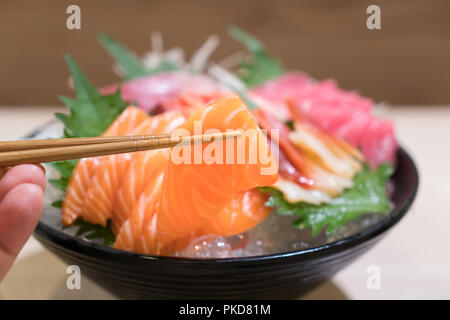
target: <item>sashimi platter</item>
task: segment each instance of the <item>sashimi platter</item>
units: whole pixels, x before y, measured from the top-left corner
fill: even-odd
[[[162,35],[155,31],[151,36],[151,50],[141,57],[108,35],[98,34],[99,44],[105,48],[105,59],[113,59],[112,69],[121,78],[116,83],[95,85],[88,78],[89,73],[75,62],[76,57],[65,56],[70,72],[69,84],[74,92],[73,97],[60,97],[68,111],[56,114],[56,118],[32,137],[37,139],[56,138],[106,137],[133,135],[191,135],[238,130],[242,133],[234,138],[192,145],[55,162],[45,164],[49,181],[42,222],[58,228],[69,237],[80,239],[95,246],[104,246],[111,250],[143,255],[209,260],[250,257],[312,249],[356,235],[390,217],[394,206],[391,197],[396,187],[391,179],[398,165],[397,156],[399,149],[391,120],[378,116],[379,105],[355,91],[342,90],[334,79],[317,80],[303,71],[286,69],[280,59],[272,56],[262,42],[237,27],[230,27],[229,36],[242,45],[243,50],[218,61],[212,59],[214,51],[220,44],[217,36],[211,36],[189,59],[181,48],[164,49]]]

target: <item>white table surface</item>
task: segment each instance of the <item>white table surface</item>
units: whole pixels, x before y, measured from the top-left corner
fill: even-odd
[[[390,118],[395,122],[399,143],[410,152],[418,165],[420,176],[419,193],[410,211],[402,221],[382,239],[380,243],[352,264],[337,274],[332,280],[313,292],[306,298],[393,299],[450,299],[450,112],[449,107],[398,107],[385,110],[384,116]],[[9,274],[0,285],[0,297],[8,299],[91,298],[113,298],[93,284],[86,281],[82,291],[75,293],[64,291],[66,277],[64,264],[43,249],[33,237],[27,243]],[[0,107],[0,140],[14,139],[22,137],[38,126],[51,119],[54,112],[64,110],[60,107]],[[367,285],[369,275],[368,268],[374,265],[380,269],[380,289],[369,289]]]

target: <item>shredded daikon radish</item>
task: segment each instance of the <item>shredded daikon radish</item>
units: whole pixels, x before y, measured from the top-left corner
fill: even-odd
[[[212,64],[208,69],[208,74],[212,76],[215,79],[227,86],[231,88],[234,88],[238,90],[245,91],[246,87],[244,83],[235,75],[229,71],[220,66],[216,64]]]
[[[217,47],[220,41],[218,36],[213,35],[209,36],[205,43],[194,53],[189,63],[190,68],[195,71],[201,72],[204,70],[207,63],[210,57]]]
[[[145,66],[149,69],[153,69],[157,67],[164,62],[169,62],[174,64],[182,68],[186,66],[184,50],[178,47],[172,48],[166,51],[164,51],[162,34],[158,31],[156,31],[151,34],[150,40],[151,42],[151,50],[144,54],[141,60]]]

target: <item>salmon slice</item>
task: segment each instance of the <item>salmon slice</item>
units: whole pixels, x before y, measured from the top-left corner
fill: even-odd
[[[169,134],[185,122],[184,116],[179,112],[166,112],[159,115],[147,117],[147,119],[140,124],[133,132],[134,135]]]
[[[94,157],[90,158],[81,159],[77,164],[73,172],[68,185],[62,208],[62,221],[65,226],[71,225],[82,213],[86,195],[93,178],[95,176],[96,170],[102,163],[102,157]],[[115,136],[128,134],[148,117],[146,113],[139,109],[133,106],[128,106],[122,113],[105,132],[102,136]]]
[[[153,245],[156,241],[154,238],[156,235],[155,221],[157,208],[159,207],[159,201],[162,189],[163,171],[148,181],[143,191],[134,205],[129,215],[129,217],[122,225],[114,243],[114,247],[118,249],[146,254],[154,253]]]
[[[263,220],[271,214],[272,208],[266,207],[265,204],[269,196],[260,192],[256,189],[251,190],[239,192],[222,210],[216,217],[207,222],[205,226],[186,236],[171,242],[164,246],[159,253],[162,255],[171,255],[184,249],[189,245],[192,245],[193,241],[201,241],[210,239],[220,235],[226,237],[241,234],[257,226]]]
[[[85,221],[95,224],[106,226],[107,222],[111,217],[116,192],[122,183],[125,173],[130,165],[132,154],[120,154],[114,155],[106,156],[101,159],[101,164],[97,167],[86,194],[82,210],[82,216]]]
[[[156,175],[161,173],[167,164],[170,153],[169,149],[163,149],[159,150],[153,150],[135,153],[133,155],[133,159],[130,164],[125,173],[126,179],[124,179],[119,189],[116,190],[112,215],[112,227],[114,232],[118,233],[123,223],[125,222],[148,181],[152,180]],[[168,134],[185,122],[185,118],[178,112],[166,112],[166,113],[150,118],[143,122],[140,126],[135,129],[134,134]]]
[[[118,233],[121,227],[130,215],[134,206],[139,198],[145,187],[148,183],[164,170],[164,168],[167,164],[171,152],[167,149],[155,150],[137,153],[134,157],[126,171],[125,178],[115,195],[114,204],[112,211],[112,227],[114,232]]]
[[[123,225],[116,239],[115,248],[149,254],[170,254],[186,245],[197,235],[201,234],[201,227],[216,217],[238,193],[259,186],[272,185],[277,179],[277,169],[275,160],[270,153],[266,138],[260,130],[247,108],[237,96],[229,96],[199,111],[181,126],[185,134],[194,134],[195,121],[200,121],[202,128],[200,134],[211,128],[221,131],[241,129],[252,129],[243,136],[234,140],[231,148],[224,142],[215,142],[179,149],[173,148],[166,167],[161,176],[149,181],[134,207],[128,219]],[[203,154],[206,149],[215,148],[224,163],[194,163],[196,150]],[[191,163],[178,163],[176,157],[180,151],[183,158],[190,159]],[[255,162],[251,164],[251,151],[256,153]],[[231,161],[226,163],[226,155],[232,155]],[[238,225],[242,229],[245,224],[249,227],[250,221]],[[238,151],[244,150],[248,155],[238,155]],[[237,163],[239,156],[246,160],[241,163]],[[230,231],[235,225],[220,232]],[[173,133],[180,134],[180,130]],[[262,155],[267,155],[265,160]]]
[[[156,172],[163,167],[159,166],[152,167],[152,162],[148,162],[147,155],[155,153],[160,154],[159,150],[151,151],[107,156],[103,157],[102,163],[97,169],[91,184],[87,192],[82,213],[84,219],[89,222],[105,226],[108,220],[112,217],[114,207],[119,191],[130,192],[136,191],[138,196],[142,190],[143,178],[149,177],[144,174],[148,170],[151,177],[153,172]],[[135,135],[167,134],[184,122],[184,118],[180,113],[172,112],[152,117],[148,117],[143,121],[129,133]],[[113,230],[118,231],[124,219],[113,219]],[[122,205],[123,210],[119,216],[127,215],[126,209],[131,210],[131,206]],[[166,163],[168,156],[162,156],[162,160],[155,161],[155,165],[159,162]],[[127,184],[124,188],[120,188],[124,182]],[[140,161],[143,156],[145,161]],[[131,200],[135,202],[136,197]],[[132,165],[133,162],[137,162],[136,164]]]
[[[188,245],[192,245],[193,243],[200,242],[199,245],[204,241],[208,241],[218,236],[224,236],[226,237],[241,234],[257,226],[263,220],[271,214],[272,209],[264,205],[269,196],[262,193],[255,189],[239,192],[222,210],[218,215],[209,221],[201,228],[183,237],[170,242],[161,248],[158,254],[163,255],[172,255],[185,249]]]
[[[241,234],[253,228],[270,215],[273,210],[264,205],[268,198],[268,196],[254,189],[238,193],[222,210],[217,216],[207,222],[205,226],[187,235],[169,242],[166,244],[158,246],[156,230],[157,217],[156,213],[157,207],[155,200],[159,195],[160,190],[155,190],[155,183],[152,183],[141,196],[138,202],[134,208],[130,218],[125,222],[121,231],[116,239],[115,247],[124,250],[128,250],[145,254],[158,254],[168,256],[180,251],[201,237],[230,236]],[[156,177],[155,181],[159,182],[160,177]]]
[[[62,207],[62,222],[64,226],[70,226],[77,218],[81,216],[84,201],[87,188],[90,185],[91,179],[95,173],[95,170],[101,161],[97,158],[86,158],[78,161],[78,162],[69,181]]]
[[[135,129],[137,127],[149,117],[145,112],[138,108],[134,106],[128,106],[119,116],[104,133],[102,136],[113,136],[130,135]]]
[[[264,205],[268,198],[268,195],[263,194],[256,189],[251,189],[253,190],[244,191],[237,194],[216,217],[207,223],[202,229],[204,234],[211,234],[223,236],[233,236],[247,231],[253,228],[270,215],[272,209]]]
[[[194,134],[196,123],[200,122],[202,126],[202,133],[213,128],[220,131],[243,129],[244,133],[241,137],[232,140],[233,145],[230,149],[226,142],[197,145],[191,148],[183,148],[183,158],[195,161],[195,148],[199,149],[202,154],[206,154],[205,150],[209,150],[213,147],[217,147],[216,154],[222,153],[220,157],[221,163],[205,163],[195,164],[177,163],[174,153],[180,152],[176,148],[172,149],[171,158],[165,171],[163,187],[160,206],[157,217],[157,251],[169,242],[183,237],[193,232],[215,217],[233,198],[239,192],[261,186],[272,185],[277,179],[277,166],[267,144],[267,139],[261,131],[247,108],[237,96],[231,95],[216,102],[192,116],[181,128],[185,129],[188,134]],[[250,162],[254,156],[254,163]],[[229,159],[233,161],[227,163]]]

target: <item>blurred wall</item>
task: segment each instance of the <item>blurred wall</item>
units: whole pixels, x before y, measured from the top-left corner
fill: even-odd
[[[1,0],[0,8],[0,105],[52,105],[60,103],[56,97],[60,94],[71,95],[67,85],[68,71],[63,60],[64,53],[70,53],[96,85],[107,84],[118,80],[111,70],[111,59],[96,42],[96,32],[105,31],[140,54],[149,49],[149,33],[159,29],[163,34],[166,48],[177,46],[185,48],[188,56],[198,48],[210,34],[218,34],[223,41],[213,58],[217,60],[243,48],[226,36],[226,25],[236,24],[265,42],[271,53],[282,59],[287,67],[304,70],[317,79],[333,77],[346,89],[357,89],[364,95],[393,104],[423,105],[434,104],[450,104],[450,0],[413,0],[379,1],[374,0],[284,1],[245,0],[233,1],[138,1],[99,0],[45,1]],[[82,30],[71,31],[66,28],[66,7],[74,3],[81,7]],[[369,4],[378,4],[381,8],[382,30],[367,30],[365,22],[367,17],[366,9]]]

